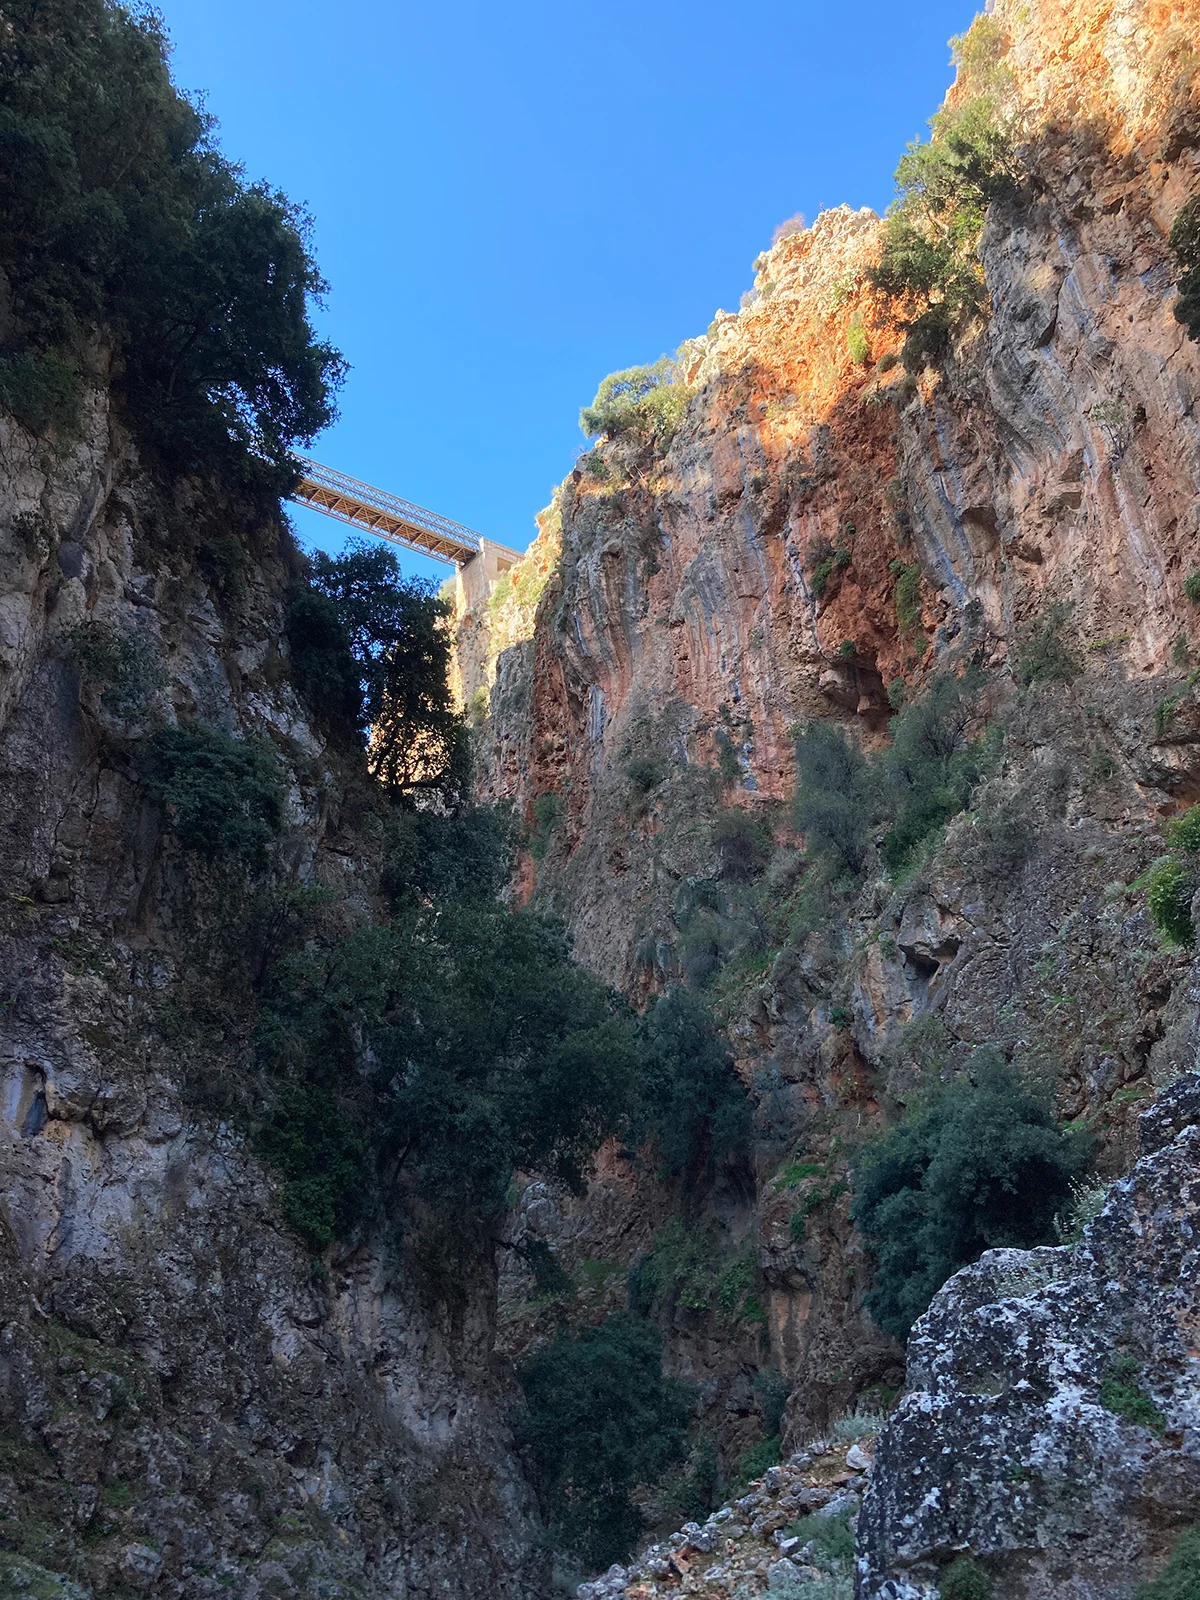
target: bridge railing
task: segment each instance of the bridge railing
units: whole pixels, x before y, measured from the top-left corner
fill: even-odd
[[[478,532],[306,457],[294,457],[302,478],[289,498],[390,542],[461,565],[479,553],[484,542]]]

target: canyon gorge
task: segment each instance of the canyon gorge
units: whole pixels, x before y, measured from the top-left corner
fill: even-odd
[[[878,1600],[1106,1600],[1194,1595],[1200,1572],[1200,977],[1194,957],[1200,775],[1200,305],[1200,183],[1200,7],[1191,0],[999,0],[955,46],[959,75],[889,219],[841,207],[781,228],[742,302],[658,366],[619,376],[590,408],[589,443],[541,516],[529,553],[438,625],[466,732],[447,779],[386,803],[345,713],[337,630],[311,598],[341,593],[301,556],[270,482],[173,456],[137,410],[138,349],[88,322],[72,424],[5,399],[0,416],[0,1259],[0,1592],[63,1600],[215,1596],[454,1600],[687,1595]],[[1026,1238],[986,1229],[913,1298],[920,1257],[886,1232],[870,1153],[969,1087],[1022,1110],[1064,1191]],[[623,1546],[576,1540],[525,1414],[548,1354],[600,1349],[605,1328],[665,1382],[646,1427],[674,1445],[610,1495],[634,1517]],[[495,1009],[530,962],[529,1014],[559,1052],[540,1076],[510,1061],[471,1084],[435,1142],[451,1047],[422,1054],[448,987]],[[627,1114],[597,1062],[634,1060],[658,1087]],[[0,343],[33,316],[11,257],[0,276]],[[472,855],[479,837],[458,816],[492,818],[509,854],[494,885]],[[473,952],[427,973],[405,949],[449,939]],[[460,1191],[448,1151],[486,1151]],[[819,1514],[850,1541],[840,1553],[812,1533]],[[464,1021],[456,1061],[485,1048]]]

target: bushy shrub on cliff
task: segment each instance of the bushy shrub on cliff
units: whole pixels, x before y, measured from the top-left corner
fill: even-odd
[[[12,287],[14,319],[0,351],[0,399],[34,430],[69,424],[80,399],[85,346],[96,326],[114,344],[124,369],[119,384],[139,433],[179,469],[223,472],[278,492],[291,482],[290,446],[310,439],[328,423],[343,362],[313,331],[308,311],[325,287],[308,250],[306,218],[285,197],[263,185],[250,185],[214,146],[213,123],[170,83],[166,42],[156,13],[106,0],[13,0],[4,7],[5,46],[0,54],[0,265]]]
[[[563,795],[556,791],[547,791],[534,797],[531,806],[531,825],[528,834],[530,852],[535,862],[544,860],[550,849],[553,840],[567,813],[567,806]]]
[[[286,624],[296,685],[327,727],[349,729],[367,744],[368,767],[379,783],[396,792],[461,786],[465,779],[466,731],[451,699],[448,676],[451,647],[447,605],[428,582],[402,578],[396,555],[382,544],[357,541],[337,558],[318,552],[311,558],[308,589],[291,605]]]
[[[1071,608],[1061,600],[1049,600],[1039,615],[1020,631],[1016,674],[1020,683],[1027,688],[1043,684],[1072,682],[1082,669],[1081,658],[1066,634]]]
[[[653,1140],[668,1174],[685,1174],[693,1183],[710,1174],[718,1163],[746,1155],[753,1125],[749,1099],[734,1069],[728,1047],[718,1035],[711,1013],[698,996],[674,987],[651,1006],[639,1024],[640,1098],[634,1137]]]
[[[712,839],[719,858],[721,878],[738,882],[750,882],[761,875],[770,860],[773,848],[771,826],[766,818],[752,815],[740,808],[730,807],[718,812],[713,823]]]
[[[1174,310],[1175,318],[1184,325],[1191,339],[1200,341],[1200,197],[1189,202],[1179,213],[1173,226],[1170,241],[1181,271],[1178,280],[1179,297]]]
[[[836,873],[857,876],[866,866],[870,845],[870,829],[878,810],[878,794],[873,770],[867,758],[841,731],[824,722],[812,721],[797,741],[798,786],[795,807],[796,826],[805,837],[808,854],[828,859]]]
[[[871,283],[891,302],[894,322],[907,334],[902,359],[910,374],[945,358],[954,336],[984,304],[982,273],[975,253],[988,205],[1015,190],[1016,171],[1012,155],[1015,122],[1010,106],[1011,79],[1003,60],[1009,42],[993,18],[980,16],[966,36],[952,41],[964,97],[932,118],[930,140],[911,144],[896,171],[898,195],[886,218],[881,259],[869,275]]]
[[[571,960],[566,936],[552,921],[487,898],[476,876],[465,892],[443,878],[440,895],[425,895],[396,864],[388,877],[396,910],[390,924],[326,933],[302,925],[265,973],[257,1033],[257,1056],[271,1086],[257,1145],[287,1179],[290,1214],[318,1244],[349,1233],[381,1207],[391,1211],[403,1193],[427,1206],[443,1267],[452,1277],[454,1261],[478,1248],[501,1210],[512,1170],[541,1172],[577,1186],[593,1151],[622,1124],[634,1094],[637,1060],[632,1027],[622,1004]]]
[[[674,362],[664,356],[651,365],[630,368],[611,374],[603,380],[591,405],[580,411],[580,426],[586,437],[632,435],[661,450],[666,449],[686,414],[689,395],[686,388],[679,382]]]
[[[1176,1542],[1167,1566],[1159,1576],[1139,1589],[1136,1600],[1200,1600],[1200,1525],[1184,1533]]]
[[[805,837],[807,852],[836,876],[860,877],[872,857],[874,832],[886,822],[879,849],[885,865],[900,873],[946,822],[966,806],[991,753],[987,740],[971,734],[979,715],[980,675],[973,671],[958,677],[947,674],[934,678],[923,695],[902,708],[891,722],[892,741],[888,750],[869,758],[839,730],[824,722],[812,722],[797,741],[798,782],[795,809],[796,826]]]
[[[99,692],[99,704],[104,711],[127,722],[135,723],[146,719],[156,694],[166,684],[166,674],[154,640],[148,628],[140,627],[126,628],[93,620],[80,623],[66,638],[66,656],[78,674],[81,686]]]
[[[1026,1086],[1014,1069],[990,1051],[980,1050],[972,1060],[972,1078],[930,1086],[906,1119],[864,1147],[856,1159],[854,1216],[878,1262],[866,1304],[881,1329],[903,1340],[938,1288],[957,1270],[993,1247],[1026,1247],[1055,1242],[1054,1219],[1070,1201],[1072,1181],[1085,1169],[1088,1151],[1081,1138],[1058,1126],[1045,1099]]]
[[[681,1387],[661,1374],[662,1333],[651,1321],[624,1311],[573,1338],[565,1332],[522,1364],[519,1375],[527,1406],[516,1430],[558,1547],[573,1553],[591,1570],[602,1569],[630,1554],[644,1523],[630,1493],[640,1484],[651,1483],[684,1454],[689,1409]]]
[[[1192,917],[1192,901],[1200,885],[1200,806],[1193,806],[1185,813],[1169,822],[1164,829],[1164,835],[1171,850],[1169,858],[1155,869],[1148,881],[1147,904],[1151,918],[1168,943],[1190,949],[1196,943],[1196,931]]]
[[[160,729],[139,748],[138,757],[145,785],[161,802],[167,828],[185,848],[211,860],[234,857],[253,866],[262,865],[267,847],[281,830],[285,783],[281,765],[268,747],[259,743],[237,740],[214,729],[197,724]]]
[[[971,1557],[960,1555],[950,1562],[939,1575],[938,1581],[941,1600],[992,1600],[992,1583],[985,1569]]]
[[[893,821],[882,841],[881,855],[892,871],[903,869],[925,842],[966,806],[988,759],[985,743],[971,737],[971,728],[978,716],[979,674],[969,673],[963,677],[944,675],[934,679],[924,695],[904,707],[892,722],[892,744],[881,760],[884,790]]]

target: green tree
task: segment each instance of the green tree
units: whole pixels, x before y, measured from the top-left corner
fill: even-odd
[[[14,319],[0,354],[0,397],[31,428],[66,424],[79,395],[84,344],[97,325],[120,356],[118,385],[139,433],[177,468],[219,472],[278,494],[295,479],[289,448],[316,435],[333,416],[332,394],[344,371],[340,356],[314,335],[309,312],[325,288],[309,252],[305,215],[267,186],[250,184],[215,148],[213,122],[173,88],[167,68],[167,43],[156,13],[106,0],[14,0],[4,8],[5,40],[0,59],[0,264],[11,286]]]
[[[285,786],[282,768],[269,747],[256,742],[237,740],[216,730],[197,724],[162,729],[147,740],[138,752],[142,775],[149,791],[160,799],[168,826],[185,848],[211,860],[233,857],[257,867],[264,863],[267,846],[280,834]]]
[[[403,1193],[420,1198],[441,1231],[446,1270],[477,1250],[500,1211],[513,1170],[542,1172],[578,1188],[594,1149],[623,1125],[633,1098],[637,1065],[633,1025],[622,1003],[571,960],[567,938],[555,923],[490,899],[479,870],[438,880],[422,857],[408,878],[402,861],[393,861],[388,878],[396,913],[390,925],[327,929],[300,920],[278,941],[264,972],[256,1037],[257,1059],[268,1083],[256,1143],[287,1179],[285,1210],[315,1243],[350,1235],[382,1208],[392,1213]],[[433,850],[444,866],[461,819],[436,819],[449,831]]]
[[[357,541],[336,558],[317,551],[310,562],[309,589],[291,606],[287,627],[298,685],[325,720],[345,727],[348,718],[367,743],[369,769],[385,787],[402,793],[424,788],[463,787],[466,729],[451,700],[448,675],[452,642],[448,625],[449,607],[428,582],[402,579],[396,555],[383,545]]]
[[[611,374],[603,380],[591,405],[580,412],[580,427],[588,438],[603,434],[614,437],[631,434],[662,449],[666,449],[683,419],[688,405],[688,392],[678,381],[675,365],[667,356],[650,365],[630,368]]]
[[[985,304],[983,277],[975,253],[989,204],[1014,193],[1018,174],[1012,154],[1017,123],[1010,108],[1012,79],[1003,60],[1009,42],[991,18],[982,15],[964,37],[952,41],[966,95],[931,119],[931,139],[910,144],[896,171],[897,197],[885,221],[881,259],[868,278],[892,304],[894,323],[907,334],[902,361],[911,374],[946,357],[953,338]]]
[[[962,679],[945,673],[932,681],[924,695],[903,708],[891,723],[892,743],[882,762],[884,792],[894,820],[882,843],[882,857],[893,870],[901,868],[925,840],[965,807],[982,770],[984,752],[978,741],[972,741],[968,732],[978,712],[979,675],[970,673]]]
[[[654,1139],[669,1174],[686,1174],[693,1182],[711,1174],[717,1162],[746,1156],[752,1129],[751,1105],[725,1044],[718,1035],[711,1013],[698,997],[681,988],[672,988],[651,1006],[639,1023],[640,1089],[638,1135]]]
[[[349,630],[344,625],[336,601],[311,586],[298,595],[289,608],[284,628],[290,649],[292,680],[312,714],[320,720],[326,732],[336,739],[361,745],[366,736],[362,724],[363,690],[359,670],[352,655]]]
[[[555,1341],[525,1361],[518,1371],[527,1406],[516,1430],[557,1541],[595,1571],[629,1555],[642,1528],[642,1518],[630,1495],[639,1484],[651,1483],[684,1453],[688,1412],[682,1389],[661,1374],[662,1334],[654,1324],[629,1312],[620,1312],[574,1338],[564,1332]]]
[[[829,858],[839,873],[857,877],[866,866],[870,845],[870,830],[878,803],[877,786],[869,761],[839,730],[822,721],[812,721],[797,741],[798,786],[795,807],[796,826],[804,836],[809,854]]]
[[[1179,297],[1174,310],[1175,317],[1186,328],[1190,339],[1200,340],[1200,197],[1196,197],[1182,208],[1173,225],[1170,242],[1181,270],[1178,280]]]
[[[400,1003],[388,1028],[377,1036],[378,1082],[386,1088],[378,1127],[385,1158],[414,1167],[422,1192],[444,1204],[452,1195],[476,1215],[498,1212],[512,1169],[544,1172],[578,1189],[591,1154],[624,1119],[634,1086],[636,1059],[631,1029],[621,1004],[569,958],[569,945],[561,927],[532,913],[463,902],[418,916],[400,935],[395,957],[404,975]]]
[[[507,882],[518,831],[512,813],[500,807],[461,807],[448,817],[425,810],[394,809],[387,820],[381,886],[397,909],[441,899],[494,901]]]
[[[856,1196],[853,1213],[878,1262],[867,1305],[882,1330],[903,1340],[941,1285],[962,1266],[977,1259],[986,1249],[1007,1246],[1026,1248],[1054,1241],[1054,1218],[1070,1201],[1070,1184],[1086,1167],[1086,1144],[1057,1125],[1047,1103],[1024,1086],[1014,1069],[991,1052],[980,1050],[972,1061],[974,1078],[931,1088],[909,1117],[864,1147],[855,1161]]]

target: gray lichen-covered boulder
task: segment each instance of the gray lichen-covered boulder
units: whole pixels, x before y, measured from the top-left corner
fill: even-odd
[[[1073,1248],[993,1251],[946,1283],[914,1330],[908,1349],[908,1389],[880,1439],[858,1533],[858,1600],[934,1600],[947,1565],[966,1556],[989,1581],[993,1600],[1131,1600],[1140,1583],[1160,1570],[1181,1532],[1200,1522],[1200,1073],[1174,1084],[1143,1120],[1144,1154]]]

